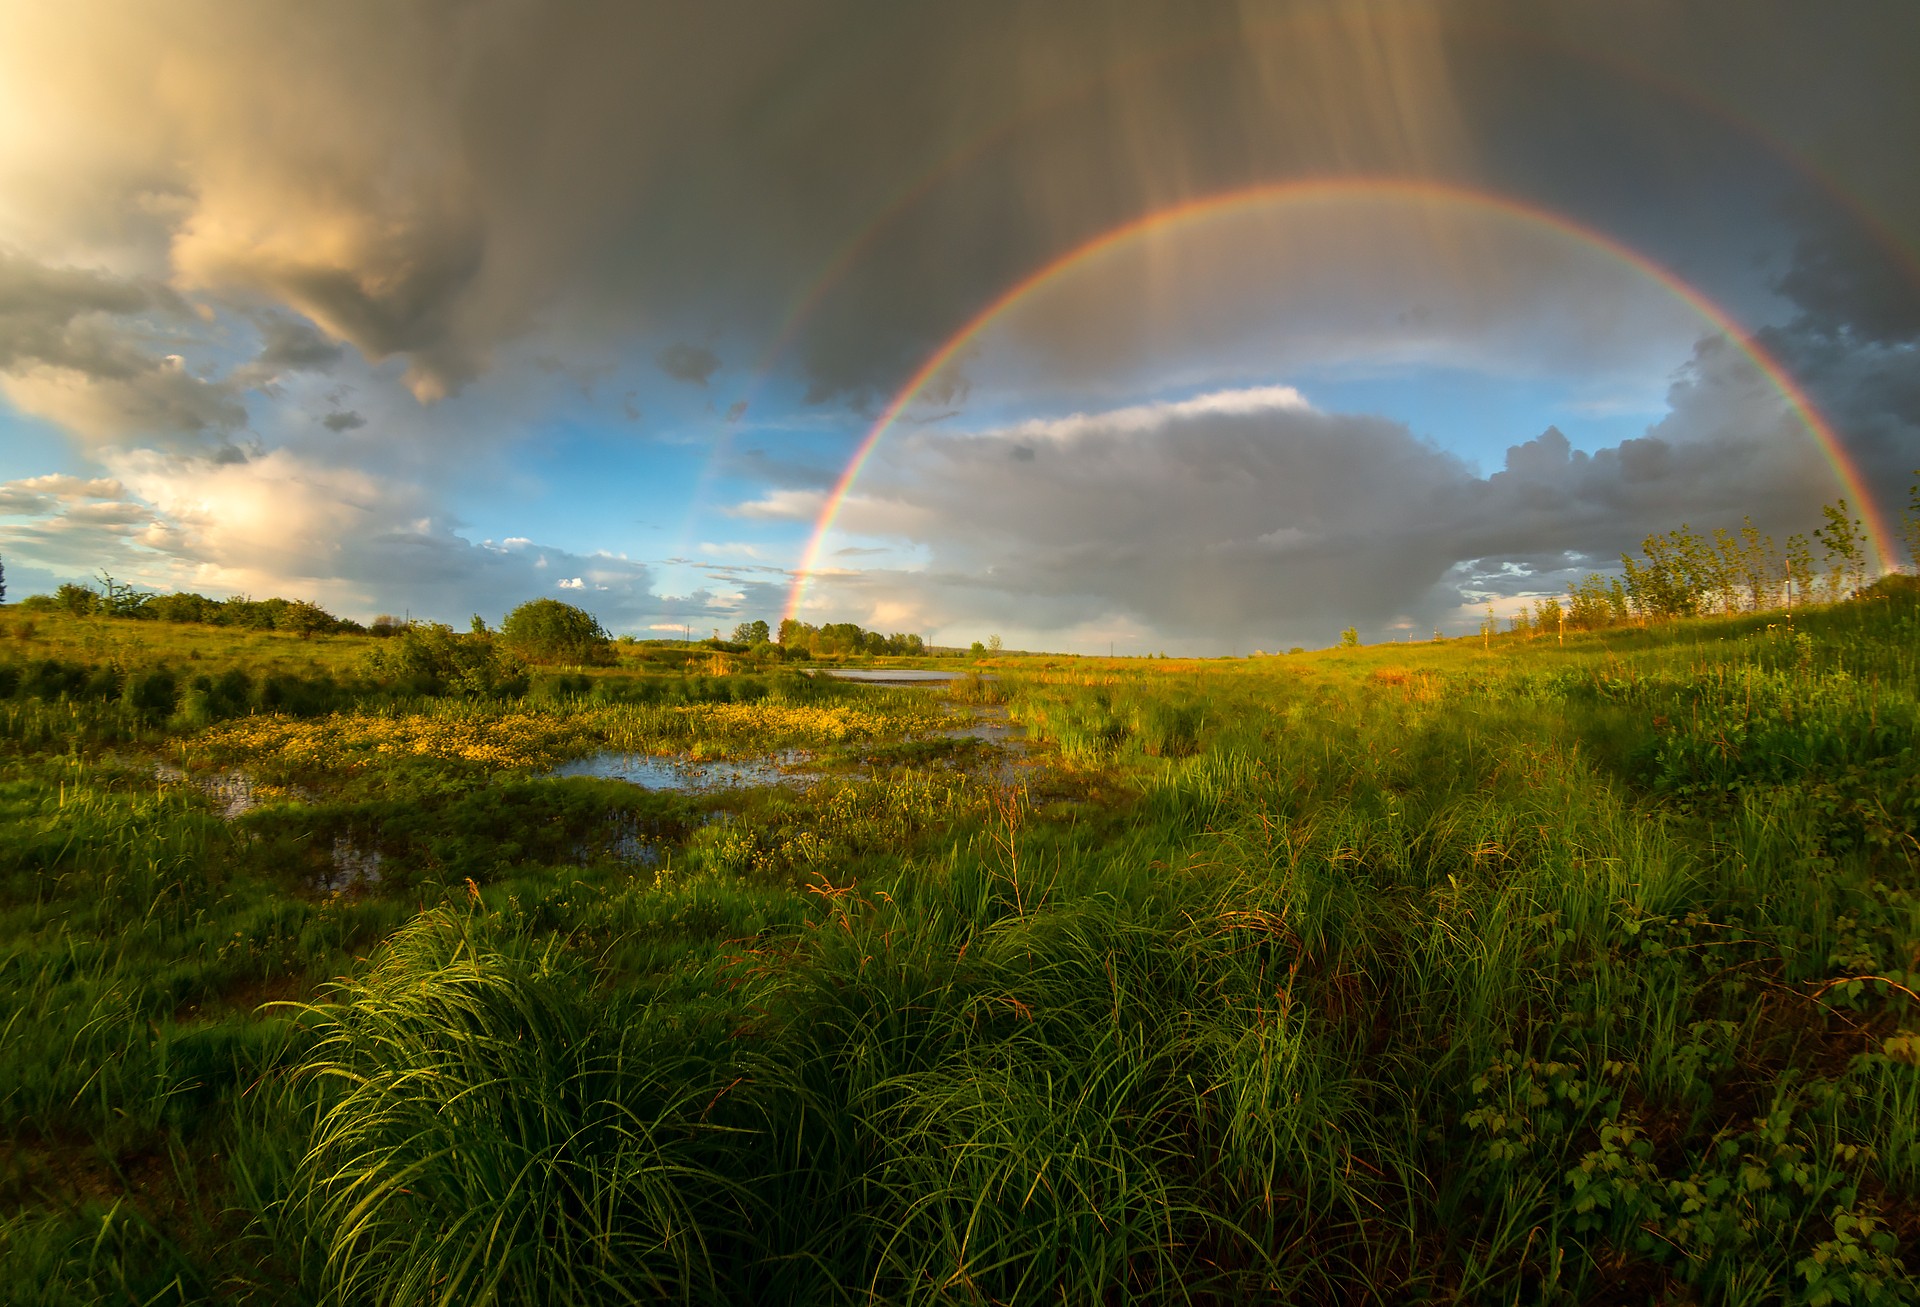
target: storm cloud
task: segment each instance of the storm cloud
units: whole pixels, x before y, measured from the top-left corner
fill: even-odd
[[[1100,619],[1222,645],[1324,644],[1351,622],[1377,637],[1396,629],[1452,628],[1477,605],[1558,593],[1586,572],[1610,570],[1648,534],[1681,524],[1738,528],[1745,516],[1779,537],[1814,526],[1831,482],[1819,451],[1779,392],[1720,339],[1708,339],[1672,394],[1672,413],[1642,436],[1591,453],[1574,449],[1556,428],[1509,448],[1500,467],[1486,475],[1389,419],[1319,412],[1293,390],[1231,392],[968,434],[919,432],[901,436],[878,456],[837,520],[846,533],[896,541],[924,552],[925,566],[910,573],[825,574],[813,584],[865,607],[910,602],[927,621],[943,625],[993,622],[1044,632]],[[793,491],[763,501],[758,511],[817,515],[819,497]]]
[[[1595,562],[1682,518],[1796,523],[1833,483],[1776,389],[1699,317],[1697,295],[1758,336],[1813,398],[1878,496],[1896,499],[1920,441],[1912,352],[1920,326],[1920,8],[1890,0],[1818,12],[1779,3],[1166,4],[583,3],[331,4],[0,3],[0,383],[18,445],[63,439],[60,451],[9,450],[14,470],[80,467],[124,484],[125,500],[76,500],[24,476],[5,489],[9,544],[52,574],[96,548],[158,582],[306,588],[342,603],[475,605],[500,586],[607,585],[635,620],[696,602],[683,564],[606,562],[584,537],[538,554],[484,540],[522,531],[503,509],[474,526],[457,498],[482,481],[517,508],[537,503],[542,458],[593,457],[632,495],[799,533],[871,420],[944,342],[1037,269],[1142,216],[1238,189],[1331,178],[1387,180],[1486,199],[1483,213],[1415,201],[1214,225],[1211,246],[1143,240],[1101,255],[1100,274],[1018,307],[995,336],[930,379],[844,513],[843,574],[815,591],[855,614],[916,612],[1066,631],[1104,620],[1235,635],[1285,623],[1440,621],[1473,594]],[[1542,426],[1483,434],[1509,453],[1494,467],[1445,446],[1420,421],[1320,404],[1301,375],[1414,366],[1532,381],[1584,368],[1591,411],[1645,413],[1640,431],[1578,441]],[[779,601],[775,578],[700,591],[702,614]],[[1203,410],[1155,406],[1296,385],[1306,399]],[[712,450],[669,487],[628,450]],[[619,440],[589,431],[600,402],[625,424]]]

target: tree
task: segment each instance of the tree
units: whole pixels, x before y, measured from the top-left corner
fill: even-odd
[[[174,592],[156,595],[147,603],[147,611],[157,620],[170,623],[213,623],[219,619],[219,602],[194,592]]]
[[[1359,647],[1360,643],[1359,634],[1356,627],[1350,626],[1342,630],[1339,643],[1341,648],[1352,648]]]
[[[770,642],[771,634],[768,623],[762,619],[749,622],[743,622],[737,625],[732,636],[734,642],[751,646],[757,644]]]
[[[1783,564],[1785,581],[1788,588],[1788,607],[1790,612],[1796,599],[1803,604],[1810,600],[1813,582],[1813,566],[1811,546],[1805,535],[1796,533],[1787,539]]]
[[[988,638],[987,647],[988,651],[996,654],[1001,652],[1003,648],[1003,642],[1001,636],[997,633],[992,635]]]
[[[101,584],[99,609],[108,615],[122,617],[137,617],[146,616],[143,610],[151,597],[150,593],[135,590],[131,584],[117,582],[103,570],[98,576]]]
[[[1615,618],[1612,601],[1613,591],[1621,585],[1617,579],[1609,583],[1609,579],[1598,573],[1589,573],[1579,584],[1569,583],[1565,615],[1567,624],[1577,629],[1597,630],[1612,624]]]
[[[1776,585],[1779,568],[1773,537],[1761,533],[1748,516],[1744,518],[1740,534],[1743,542],[1741,554],[1740,571],[1749,611],[1759,611],[1763,609]]]
[[[1535,602],[1533,621],[1535,629],[1542,634],[1553,633],[1563,637],[1565,621],[1565,613],[1557,597],[1550,596]]]
[[[53,598],[56,605],[75,616],[90,616],[100,609],[100,596],[88,587],[72,583],[64,583],[57,588]]]
[[[1651,534],[1642,542],[1643,562],[1622,554],[1626,593],[1633,609],[1643,617],[1662,619],[1697,615],[1714,597],[1725,593],[1730,585],[1724,560],[1711,542],[1697,535],[1686,523],[1664,534]]]
[[[1724,613],[1732,614],[1740,610],[1740,595],[1745,572],[1744,563],[1744,547],[1741,538],[1722,528],[1714,528],[1715,577],[1719,606]]]
[[[283,616],[283,623],[280,628],[295,633],[303,639],[310,638],[313,634],[333,630],[337,620],[330,613],[311,601],[299,600],[290,602]]]
[[[1823,505],[1822,512],[1826,524],[1815,531],[1814,538],[1822,544],[1829,570],[1828,584],[1829,598],[1835,602],[1864,584],[1865,565],[1863,548],[1864,530],[1860,521],[1850,516],[1846,500],[1842,497],[1835,504]]]
[[[529,663],[610,665],[615,658],[611,640],[594,616],[579,608],[548,597],[523,603],[507,615],[500,630],[501,640],[512,652]]]
[[[1908,551],[1910,565],[1920,574],[1920,480],[1917,480],[1910,488],[1908,505],[1903,514],[1902,535]],[[1913,476],[1920,478],[1920,469],[1914,469]],[[4,597],[4,589],[0,586],[0,597]]]
[[[0,603],[4,602],[5,595],[4,562],[3,558],[0,558]]]

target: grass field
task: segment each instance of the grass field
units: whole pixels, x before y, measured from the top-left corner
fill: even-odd
[[[0,1213],[0,1285],[21,1303],[1180,1302],[1908,1303],[1920,1286],[1920,607],[1910,586],[1820,610],[1529,638],[1514,635],[1242,660],[1004,658],[950,696],[750,673],[721,659],[656,659],[532,683],[511,697],[414,698],[363,673],[371,642],[0,613]],[[599,749],[735,758],[806,749],[824,776],[803,787],[671,795],[545,771]],[[978,700],[999,700],[1035,743],[1027,766],[938,733]],[[254,806],[226,819],[221,786],[239,775]]]

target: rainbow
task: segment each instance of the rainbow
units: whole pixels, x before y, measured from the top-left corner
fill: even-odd
[[[1192,199],[1141,216],[1109,230],[1052,259],[994,298],[930,355],[910,377],[861,440],[825,502],[791,586],[784,616],[797,619],[828,535],[852,487],[873,453],[921,389],[992,323],[1052,281],[1131,240],[1190,221],[1254,205],[1362,198],[1379,198],[1470,206],[1537,223],[1601,250],[1659,283],[1735,343],[1770,381],[1813,436],[1846,495],[1859,510],[1878,571],[1892,570],[1892,534],[1862,475],[1833,430],[1780,362],[1722,309],[1669,270],[1610,237],[1558,213],[1515,198],[1430,179],[1359,176],[1337,176],[1256,185]]]

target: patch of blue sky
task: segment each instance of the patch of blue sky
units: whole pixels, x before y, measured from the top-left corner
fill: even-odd
[[[1466,460],[1484,475],[1501,469],[1508,448],[1535,438],[1549,427],[1557,427],[1575,449],[1590,452],[1641,436],[1666,413],[1665,380],[1639,387],[1598,388],[1580,378],[1495,376],[1469,369],[1435,368],[1368,375],[1336,374],[1299,377],[1295,383],[1315,408],[1336,412],[1379,415],[1403,422],[1417,435]]]
[[[98,466],[81,454],[76,444],[61,428],[46,420],[19,412],[4,400],[0,400],[0,483],[52,474],[66,474],[85,477],[101,476]]]
[[[802,548],[810,525],[733,514],[731,507],[763,497],[775,480],[811,475],[829,484],[857,441],[859,419],[840,410],[794,408],[794,397],[761,391],[744,412],[734,411],[738,396],[718,385],[706,388],[641,377],[634,386],[604,385],[544,413],[538,428],[509,452],[500,495],[479,486],[463,490],[457,507],[468,534],[476,539],[523,538],[581,554],[603,549],[648,562],[697,557],[701,544],[716,543],[724,559],[784,562]]]

